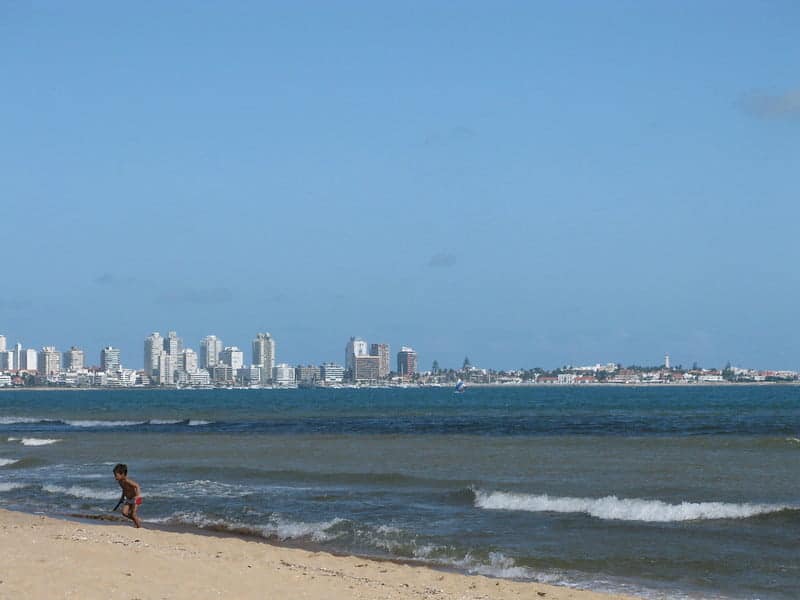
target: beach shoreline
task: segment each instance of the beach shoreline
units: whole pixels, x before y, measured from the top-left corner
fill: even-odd
[[[388,560],[373,560],[350,555],[341,556],[231,536],[206,535],[149,528],[137,529],[124,524],[93,523],[0,509],[0,598],[25,598],[138,599],[259,598],[263,597],[325,599],[419,599],[456,600],[543,598],[547,600],[626,600],[634,597],[579,590],[536,583],[468,575]]]
[[[14,386],[0,387],[0,394],[7,392],[104,392],[147,391],[159,392],[169,391],[184,392],[207,391],[299,391],[311,389],[320,390],[387,390],[450,389],[450,385],[427,385],[407,384],[402,386],[356,386],[341,388],[330,386],[317,386],[309,388],[299,387],[209,387],[140,386],[120,387],[105,387],[101,386],[81,387],[59,386]],[[669,382],[604,383],[599,382],[566,384],[552,383],[469,383],[467,388],[495,388],[499,389],[522,388],[546,389],[597,388],[629,388],[633,389],[650,388],[719,388],[778,387],[800,387],[800,381],[763,381],[759,382]]]

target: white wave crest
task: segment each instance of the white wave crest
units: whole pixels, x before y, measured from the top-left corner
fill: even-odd
[[[67,495],[83,499],[113,500],[120,498],[120,492],[113,490],[98,490],[82,486],[71,486],[67,487],[55,485],[45,485],[41,488],[47,492],[55,494]]]
[[[18,462],[18,459],[14,459],[0,458],[0,467],[14,464]]]
[[[26,487],[26,484],[18,483],[6,483],[0,482],[0,493],[10,491],[21,488]]]
[[[151,425],[167,425],[178,424],[182,422],[181,420],[177,419],[150,419],[147,423]]]
[[[32,438],[22,438],[20,441],[19,438],[9,438],[9,441],[15,441],[19,440],[23,446],[41,446],[54,444],[63,441],[60,439],[54,439]]]
[[[338,536],[329,530],[340,523],[344,522],[344,519],[338,518],[323,522],[311,522],[289,521],[278,518],[272,518],[269,525],[264,526],[260,528],[265,537],[275,536],[282,540],[310,537],[314,542],[321,542],[333,539]]]
[[[188,425],[191,426],[201,426],[208,425],[212,423],[211,421],[201,420],[189,420]]]
[[[211,517],[201,512],[178,512],[165,519],[153,520],[153,522],[161,522],[191,525],[202,528],[215,528],[233,531],[248,531],[259,534],[265,538],[276,537],[282,540],[309,537],[314,541],[321,542],[334,538],[336,535],[327,531],[344,520],[337,518],[325,522],[311,523],[288,521],[275,517],[271,517],[267,525],[245,523],[237,521],[228,521],[224,519]]]
[[[446,553],[450,548],[433,545],[423,545],[413,552],[414,557],[419,559],[433,562],[437,564],[454,567],[472,574],[511,579],[541,579],[541,574],[524,567],[517,566],[514,560],[499,552],[490,552],[488,561],[482,561],[474,557],[471,553],[467,553],[463,558],[447,557]]]
[[[8,416],[7,416],[0,416],[0,425],[23,424],[37,423],[42,422],[47,420],[35,417]]]
[[[489,492],[475,490],[475,506],[482,509],[539,512],[576,513],[584,513],[597,518],[607,520],[658,522],[670,522],[717,519],[741,519],[775,512],[796,507],[782,505],[760,504],[739,504],[716,502],[683,502],[679,504],[671,504],[658,500],[628,499],[611,496],[600,498],[553,497],[546,495],[533,495],[504,492]]]
[[[67,420],[63,422],[69,426],[87,428],[96,427],[121,427],[139,425],[146,423],[146,421],[107,420]]]

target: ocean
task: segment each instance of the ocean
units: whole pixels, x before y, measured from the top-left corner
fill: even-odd
[[[207,529],[328,551],[417,562],[465,572],[661,598],[799,598],[800,587],[800,386],[734,386],[700,387],[486,387],[455,394],[449,389],[150,390],[0,391],[0,508],[59,515],[108,516],[120,493],[111,471],[116,462],[128,463],[130,476],[142,486],[144,501],[140,513],[147,526]]]

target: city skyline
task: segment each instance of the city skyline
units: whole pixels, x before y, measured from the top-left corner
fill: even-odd
[[[281,364],[295,366],[332,364],[340,366],[346,370],[351,370],[354,364],[346,358],[352,353],[354,341],[358,346],[354,354],[378,359],[374,368],[381,369],[381,376],[389,372],[400,373],[399,354],[408,350],[414,353],[415,371],[430,371],[435,362],[442,370],[459,370],[467,359],[472,364],[479,364],[482,368],[500,372],[532,369],[557,370],[563,368],[584,368],[579,365],[593,365],[614,364],[625,368],[631,366],[677,368],[686,370],[694,368],[721,369],[726,365],[760,371],[798,372],[799,368],[788,368],[771,365],[756,365],[728,360],[718,364],[678,360],[669,352],[661,354],[654,358],[623,361],[613,358],[595,358],[583,361],[566,361],[558,363],[492,365],[479,360],[471,360],[476,354],[462,353],[460,359],[451,365],[433,357],[428,364],[423,363],[417,348],[404,344],[393,345],[385,342],[371,342],[361,336],[350,336],[344,348],[344,357],[341,350],[331,350],[321,358],[284,359],[275,353],[276,343],[275,337],[268,333],[256,332],[247,344],[226,343],[220,335],[206,334],[199,339],[196,346],[185,343],[185,337],[170,329],[166,338],[161,335],[156,345],[163,349],[165,340],[174,335],[171,346],[179,353],[184,350],[191,351],[199,369],[211,368],[220,362],[219,357],[224,351],[236,350],[241,356],[241,366],[258,366],[256,346],[267,335],[272,349],[269,355],[271,367]],[[117,346],[105,346],[97,350],[98,361],[91,359],[94,353],[85,346],[73,344],[63,350],[59,345],[47,344],[39,346],[29,346],[17,340],[12,344],[8,335],[0,333],[0,353],[11,350],[18,345],[21,352],[32,353],[35,365],[40,351],[54,348],[65,364],[67,354],[72,351],[79,351],[83,367],[101,367],[105,364],[104,353],[112,351],[112,364],[121,364],[128,369],[148,371],[146,358],[138,365],[125,358],[130,354],[141,354],[141,339],[138,352],[125,353]],[[217,356],[210,365],[203,362],[204,343],[211,338],[217,345]],[[161,333],[157,331],[144,337],[145,351],[147,355],[147,341],[152,335]],[[389,353],[383,357],[375,353],[379,350]],[[32,360],[23,355],[23,362]],[[388,365],[388,371],[383,370],[383,365]]]
[[[141,335],[165,324],[195,343],[210,330],[245,347],[254,331],[271,331],[287,360],[325,361],[351,332],[398,347],[412,339],[422,364],[458,364],[465,354],[487,367],[615,360],[628,364],[669,351],[675,362],[796,369],[800,360],[800,338],[793,329],[800,283],[796,273],[796,173],[800,171],[800,69],[795,40],[800,21],[797,2],[726,3],[715,1],[691,5],[538,3],[403,5],[343,1],[335,6],[252,4],[150,6],[137,11],[93,3],[5,5],[0,26],[4,84],[0,178],[3,182],[2,238],[8,267],[0,285],[0,328],[26,345],[99,348],[113,343],[126,357],[138,354]]]

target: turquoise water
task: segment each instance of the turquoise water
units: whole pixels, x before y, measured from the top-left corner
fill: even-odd
[[[141,515],[150,523],[233,531],[289,543],[373,556],[410,559],[470,572],[640,594],[654,598],[800,598],[800,386],[626,388],[610,387],[481,388],[456,396],[448,389],[359,390],[273,390],[0,392],[0,506],[21,510],[90,515],[108,514],[120,493],[109,470],[115,462],[126,462],[146,496]]]

